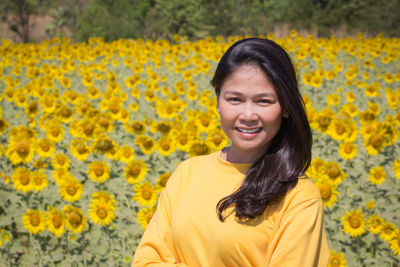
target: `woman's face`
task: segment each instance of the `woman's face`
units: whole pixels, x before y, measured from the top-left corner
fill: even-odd
[[[253,65],[245,65],[238,68],[235,72],[228,76],[222,85],[218,99],[218,111],[220,115],[221,125],[223,130],[230,140],[232,145],[229,149],[226,157],[228,161],[239,163],[250,163],[254,162],[266,152],[273,138],[280,129],[282,117],[282,109],[277,96],[275,88],[261,69]]]

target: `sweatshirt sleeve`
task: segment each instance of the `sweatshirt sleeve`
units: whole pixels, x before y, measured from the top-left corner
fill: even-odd
[[[174,196],[174,184],[173,186],[175,176],[177,176],[177,171],[170,177],[170,178],[165,189],[161,193],[158,203],[157,209],[145,231],[139,244],[135,252],[134,258],[132,263],[132,267],[151,266],[162,266],[166,267],[181,266],[179,267],[188,266],[183,263],[178,262],[172,238],[171,231],[172,206],[171,197]]]
[[[269,267],[316,267],[324,267],[328,266],[330,253],[328,247],[323,222],[323,207],[321,199],[315,198],[302,201],[289,209],[283,216],[280,227],[275,237],[275,248],[272,255]]]

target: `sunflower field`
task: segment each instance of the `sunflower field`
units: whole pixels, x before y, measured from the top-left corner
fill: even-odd
[[[101,38],[92,38],[86,43],[71,43],[67,38],[46,40],[37,44],[16,44],[3,39],[0,51],[0,266],[129,266],[141,236],[155,210],[158,196],[178,163],[187,158],[219,150],[230,144],[219,125],[215,96],[210,81],[220,57],[231,44],[245,36],[220,37],[191,41],[176,35],[174,41],[161,40],[121,39],[107,43]],[[348,38],[301,36],[293,29],[287,37],[279,38],[270,33],[266,36],[284,47],[291,55],[297,68],[300,85],[314,137],[312,164],[307,173],[320,190],[325,208],[325,226],[331,251],[330,266],[400,266],[400,254],[400,38],[389,38],[382,35],[367,38],[361,34]]]

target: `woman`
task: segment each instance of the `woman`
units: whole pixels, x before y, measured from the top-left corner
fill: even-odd
[[[304,174],[310,164],[312,137],[292,62],[286,52],[274,42],[266,39],[251,38],[236,42],[225,53],[219,63],[212,81],[218,100],[217,109],[220,115],[221,127],[232,143],[229,147],[209,155],[191,158],[181,163],[171,177],[161,195],[157,209],[135,253],[133,266],[295,266],[327,266],[329,259],[329,251],[323,226],[323,206],[318,189]]]

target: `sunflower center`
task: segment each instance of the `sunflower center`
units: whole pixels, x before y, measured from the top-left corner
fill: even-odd
[[[68,186],[67,186],[66,190],[68,194],[72,196],[76,194],[77,190],[77,187],[74,185],[70,185]]]
[[[393,226],[388,225],[387,226],[382,229],[382,230],[385,234],[389,235],[395,230],[391,227]]]
[[[50,149],[50,144],[48,142],[44,142],[41,144],[41,148],[44,152],[48,152]]]
[[[383,139],[382,135],[378,134],[376,134],[372,136],[370,140],[371,145],[375,148],[377,148],[381,147],[382,143],[383,143]]]
[[[29,152],[29,145],[26,141],[22,141],[17,144],[16,149],[17,153],[22,156],[26,156]]]
[[[168,180],[170,176],[165,175],[165,176],[162,177],[159,183],[160,186],[165,187]]]
[[[353,149],[352,145],[345,145],[344,150],[345,153],[348,154],[352,153]]]
[[[40,216],[37,214],[32,214],[30,217],[30,221],[31,225],[36,226],[38,226],[40,223]]]
[[[141,191],[141,196],[142,194],[143,199],[148,200],[150,200],[153,194],[153,191],[149,188],[144,188],[142,192]]]
[[[168,151],[170,149],[170,145],[166,143],[162,145],[162,149],[165,151]]]
[[[29,184],[30,181],[29,174],[25,173],[23,174],[19,177],[20,184],[21,183],[23,185],[25,185]]]
[[[95,168],[94,172],[96,176],[100,176],[104,174],[104,169],[100,166],[96,168]]]
[[[187,144],[188,140],[188,137],[186,135],[182,135],[184,136],[181,136],[178,138],[178,142],[182,145],[183,145]]]
[[[66,161],[64,157],[58,157],[57,159],[57,163],[60,165],[64,165]]]
[[[130,150],[128,149],[126,150],[124,150],[123,155],[124,157],[129,158],[132,154]]]
[[[330,178],[337,178],[335,177],[339,176],[340,172],[337,167],[333,166],[332,167],[331,166],[327,172]]]
[[[143,143],[144,148],[147,149],[151,149],[153,146],[153,141],[149,139],[147,141],[146,139]]]
[[[174,110],[172,106],[168,106],[165,108],[165,112],[168,114],[172,114]]]
[[[330,198],[332,192],[331,191],[330,187],[327,185],[323,185],[319,188],[320,190],[322,199],[327,200]]]
[[[34,179],[34,183],[37,185],[41,185],[43,182],[43,178],[40,176],[36,176]]]
[[[352,215],[349,220],[350,226],[355,229],[359,228],[361,225],[361,218],[360,220],[359,216]]]
[[[342,264],[341,263],[340,259],[339,259],[335,257],[335,258],[332,259],[331,262],[330,266],[334,267],[338,267]]]
[[[63,223],[62,217],[59,215],[53,215],[52,218],[52,223],[55,228],[60,228],[62,225],[62,221]]]
[[[138,165],[134,165],[130,167],[129,172],[132,176],[138,176],[141,170],[141,167]]]
[[[374,219],[371,221],[371,226],[372,224],[373,228],[377,228],[381,223],[379,219]]]
[[[344,134],[345,130],[345,127],[343,125],[339,124],[337,125],[336,126],[336,132],[339,136],[340,135]]]
[[[139,132],[143,130],[143,125],[139,123],[134,123],[132,126],[132,127],[135,131]]]
[[[159,123],[158,130],[162,133],[167,134],[170,130],[171,127],[169,125],[162,123],[160,125]]]
[[[85,145],[81,143],[78,143],[76,149],[79,154],[85,154],[87,150],[86,149]]]
[[[102,127],[107,128],[109,126],[109,122],[107,118],[103,117],[102,116],[99,120],[99,123]]]
[[[330,122],[330,119],[325,117],[321,117],[318,122],[319,122],[319,125],[324,128],[328,126],[329,126]]]
[[[58,137],[60,134],[61,133],[59,129],[57,128],[52,128],[50,132],[53,137]]]
[[[83,130],[86,135],[88,135],[92,134],[93,130],[94,130],[94,126],[90,123],[85,125]]]
[[[96,211],[96,215],[101,219],[103,219],[107,217],[108,213],[106,209],[102,208],[98,208]]]
[[[82,221],[82,217],[79,213],[75,212],[71,212],[68,217],[68,221],[75,227],[79,226],[80,225]]]
[[[215,145],[219,145],[222,141],[223,140],[221,136],[222,135],[216,134],[212,137],[212,140]]]
[[[64,118],[68,118],[72,115],[72,111],[68,108],[63,108],[62,112],[61,113]]]
[[[101,151],[104,152],[106,152],[112,150],[113,146],[112,142],[109,140],[101,140],[96,144],[96,148]]]
[[[193,150],[196,155],[203,155],[207,154],[209,149],[208,149],[207,145],[203,144],[196,144],[193,146]]]

